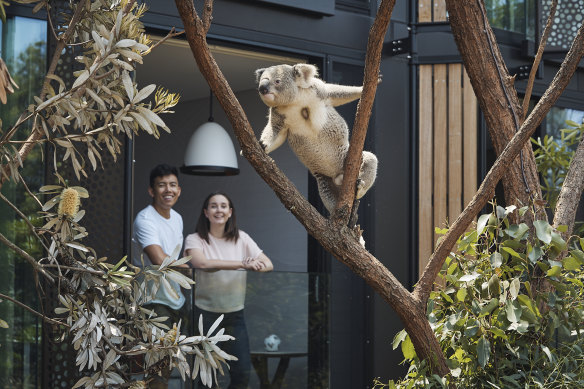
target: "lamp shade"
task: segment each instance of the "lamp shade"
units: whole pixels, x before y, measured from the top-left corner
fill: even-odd
[[[192,135],[186,149],[184,161],[184,165],[180,169],[182,173],[193,175],[238,175],[239,171],[236,153],[230,137],[224,128],[212,120],[200,126]]]

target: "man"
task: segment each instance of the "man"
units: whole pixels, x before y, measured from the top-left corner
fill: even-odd
[[[175,167],[164,164],[160,164],[151,171],[148,191],[152,199],[152,203],[137,214],[134,223],[132,242],[133,248],[133,265],[142,266],[142,258],[145,266],[154,265],[160,265],[167,256],[175,255],[177,260],[183,244],[183,223],[181,215],[172,209],[180,196],[181,190],[178,181],[178,172]],[[181,318],[180,309],[184,306],[185,298],[178,284],[172,280],[168,280],[179,298],[168,293],[164,287],[160,286],[154,299],[148,302],[148,308],[153,309],[158,316],[168,316],[169,320],[165,323],[170,327]],[[163,371],[164,377],[157,377],[157,381],[151,383],[150,388],[167,388],[170,371]],[[189,267],[185,263],[184,267]]]

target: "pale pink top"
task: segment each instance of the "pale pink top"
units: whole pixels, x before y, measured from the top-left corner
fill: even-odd
[[[195,269],[195,305],[204,310],[220,313],[236,312],[244,308],[246,288],[246,271],[238,270],[205,271],[201,269]],[[209,234],[209,244],[196,233],[187,236],[185,242],[184,249],[198,249],[202,250],[207,259],[230,260],[240,261],[248,257],[256,258],[263,252],[247,233],[240,230],[237,242],[230,240],[216,238]]]

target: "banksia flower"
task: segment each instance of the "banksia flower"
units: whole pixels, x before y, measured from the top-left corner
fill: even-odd
[[[79,209],[80,202],[80,198],[79,193],[74,189],[70,188],[66,188],[62,191],[58,209],[58,215],[60,216],[75,217]]]
[[[178,329],[176,323],[174,323],[172,329],[171,329],[162,337],[161,342],[165,345],[172,345],[175,343],[177,336]]]

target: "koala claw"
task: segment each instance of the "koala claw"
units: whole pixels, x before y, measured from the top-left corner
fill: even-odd
[[[334,181],[335,185],[340,186],[342,184],[343,180],[344,174],[340,173],[342,174],[337,175],[334,179]]]
[[[356,198],[359,199],[363,197],[367,191],[365,180],[359,179],[357,181],[357,191]]]
[[[381,73],[378,75],[378,84],[380,84],[382,82],[383,76]]]

